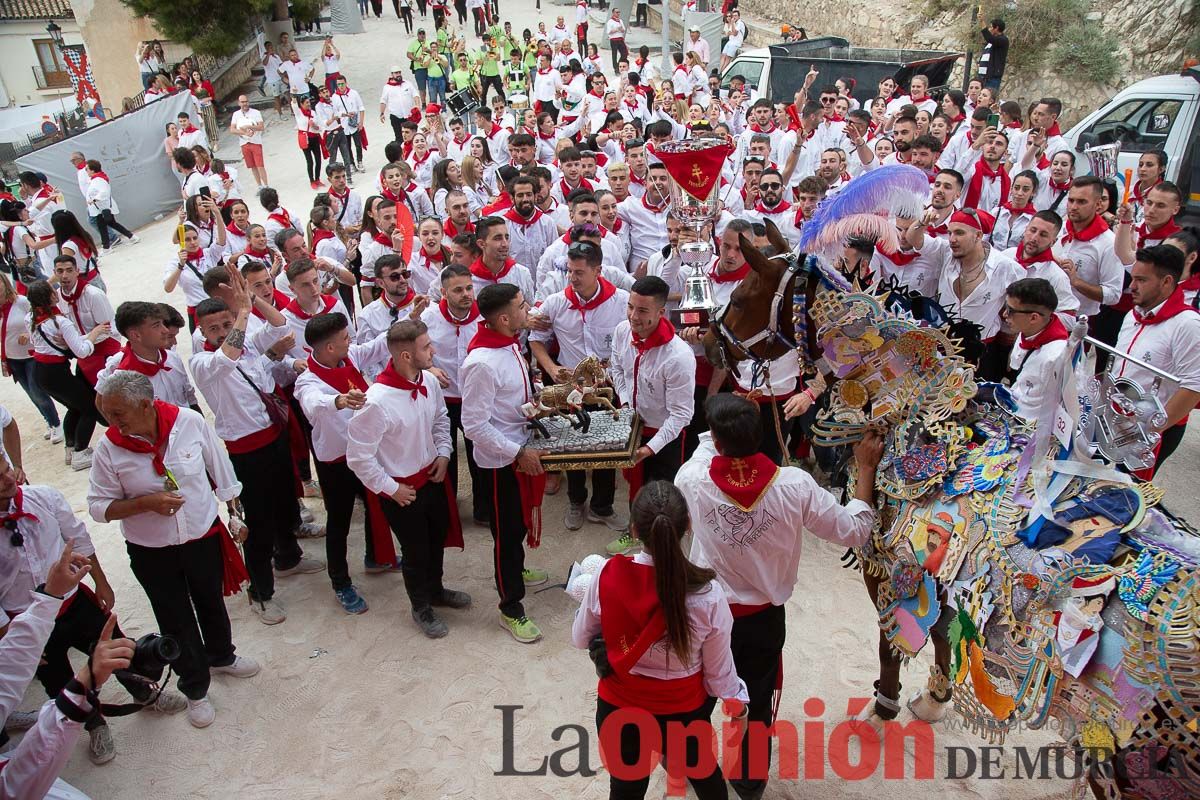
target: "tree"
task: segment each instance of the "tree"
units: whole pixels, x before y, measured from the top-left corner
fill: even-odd
[[[233,53],[245,40],[255,18],[264,14],[272,14],[276,4],[273,0],[122,0],[137,16],[150,17],[166,38],[189,44],[195,53],[220,57]]]

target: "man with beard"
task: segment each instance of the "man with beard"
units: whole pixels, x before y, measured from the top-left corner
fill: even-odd
[[[380,296],[366,306],[358,316],[356,340],[360,344],[370,342],[401,319],[419,319],[430,303],[426,296],[415,294],[409,283],[409,269],[402,263],[399,255],[392,253],[380,257],[376,264],[378,284],[382,290]],[[368,377],[373,379],[374,373],[368,372]]]
[[[765,167],[764,161],[761,157],[753,156],[748,156],[743,160],[741,173],[737,178],[718,190],[721,194],[723,211],[735,216],[741,215],[746,211],[752,209],[758,201],[758,186]]]
[[[666,230],[666,221],[669,211],[669,175],[665,166],[660,162],[649,165],[647,172],[648,177],[645,194],[641,198],[630,196],[618,205],[618,216],[629,226],[632,246],[629,264],[635,273],[647,259],[667,243]]]
[[[963,208],[974,208],[989,211],[1007,202],[1011,181],[1004,162],[1008,147],[1008,139],[1005,133],[993,131],[985,133],[977,142],[982,144],[982,153],[976,161],[968,166],[963,173],[965,188],[962,203]]]
[[[1053,212],[1041,211],[1034,215],[1026,227],[1020,245],[1003,251],[1003,255],[1014,260],[1025,269],[1025,278],[1041,278],[1047,281],[1057,296],[1056,311],[1073,316],[1079,311],[1079,300],[1072,289],[1070,280],[1054,256],[1051,249],[1057,241],[1062,224],[1061,218]]]
[[[784,191],[784,182],[779,170],[773,168],[764,170],[759,181],[760,198],[751,211],[747,209],[746,216],[753,219],[770,220],[793,248],[799,245],[800,233],[794,222],[796,214],[791,204],[783,199]]]
[[[824,180],[816,176],[808,176],[795,185],[794,192],[796,199],[794,204],[795,214],[793,218],[793,224],[799,231],[802,227],[804,221],[811,218],[821,200],[825,198],[828,185]]]
[[[619,267],[625,278],[618,277],[618,288],[627,288],[634,280],[625,270],[621,246],[616,236],[601,226],[598,204],[594,195],[589,192],[578,190],[569,199],[572,226],[567,233],[555,240],[543,253],[538,263],[535,278],[538,288],[538,300],[565,288],[565,279],[557,280],[565,274],[566,252],[570,244],[579,239],[572,236],[572,232],[584,225],[598,240],[601,247],[603,263],[606,267]],[[543,293],[543,285],[551,271],[559,273],[553,280],[557,283],[556,288]],[[605,278],[613,282],[606,269]]]
[[[978,148],[974,147],[975,143],[981,139],[988,130],[987,122],[992,112],[990,108],[982,107],[975,110],[966,125],[960,125],[959,129],[945,144],[937,165],[943,169],[951,168],[963,171],[978,157]]]
[[[1024,162],[1027,149],[1038,148],[1049,155],[1064,150],[1072,150],[1071,145],[1063,138],[1058,121],[1062,108],[1062,100],[1052,97],[1043,97],[1037,103],[1030,114],[1028,130],[1018,135],[1015,140],[1015,163],[1020,164]]]
[[[462,190],[452,189],[447,193],[445,202],[446,214],[446,219],[443,224],[443,232],[447,240],[451,240],[456,236],[462,233],[474,233],[475,226],[471,219],[470,201]]]
[[[935,137],[924,135],[914,139],[908,151],[908,163],[922,170],[932,185],[938,173],[937,161],[941,151],[941,145]]]
[[[910,151],[913,143],[917,137],[918,129],[915,114],[902,114],[893,121],[892,134],[895,148],[895,152],[885,159],[884,164],[910,163],[911,156]]]
[[[785,131],[775,124],[772,103],[766,99],[760,99],[751,105],[750,116],[750,124],[747,128],[738,138],[738,145],[737,156],[739,160],[750,152],[750,141],[753,136],[760,134],[769,136],[771,143],[771,161],[780,161],[778,147]]]
[[[495,216],[481,218],[476,224],[476,240],[481,252],[481,256],[468,266],[472,275],[476,296],[484,287],[500,283],[513,284],[530,297],[534,295],[533,279],[529,268],[510,257],[510,246],[507,219]]]
[[[925,234],[934,237],[945,238],[948,232],[948,220],[956,208],[964,182],[961,174],[955,170],[947,169],[938,172],[932,183],[930,199],[930,204],[921,220]]]
[[[1094,176],[1084,176],[1075,180],[1067,195],[1067,222],[1058,242],[1064,255],[1058,262],[1070,280],[1072,288],[1079,301],[1079,313],[1092,318],[1104,307],[1117,303],[1121,295],[1125,270],[1114,249],[1115,237],[1099,213],[1107,207],[1102,181]],[[1103,331],[1093,325],[1094,335],[1109,343],[1114,342],[1119,325]]]
[[[364,306],[369,305],[374,299],[374,292],[376,288],[376,263],[383,256],[389,254],[399,254],[402,263],[407,263],[404,253],[405,248],[411,248],[411,242],[407,242],[403,231],[397,225],[397,207],[394,201],[384,198],[376,202],[374,209],[377,231],[374,237],[363,236],[359,250],[361,258],[360,276],[360,300]]]
[[[503,213],[510,243],[510,255],[519,264],[536,265],[541,255],[558,236],[557,226],[543,211],[535,206],[535,198],[538,188],[536,179],[527,175],[520,175],[512,183],[510,188],[514,205]]]
[[[846,170],[846,153],[839,148],[831,148],[825,150],[821,153],[815,175],[825,181],[827,185],[826,196],[833,197],[848,184],[852,177]]]

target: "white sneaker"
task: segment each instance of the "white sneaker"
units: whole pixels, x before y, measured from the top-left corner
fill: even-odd
[[[82,471],[91,468],[93,450],[89,447],[81,451],[75,451],[72,457],[70,465],[73,471]]]
[[[48,425],[43,437],[44,440],[49,440],[53,429],[53,426]]]
[[[137,244],[141,242],[141,239],[136,234],[129,239],[129,244]]]
[[[71,466],[73,461],[74,454],[75,452],[72,446],[68,445],[65,448],[65,455],[64,462],[66,466]]]
[[[195,727],[202,728],[209,726],[215,719],[215,709],[211,703],[207,696],[197,700],[188,699],[187,704],[187,714],[189,722]]]
[[[60,424],[59,426],[49,427],[45,436],[52,444],[57,444],[63,442],[63,432],[62,427]]]
[[[240,678],[247,678],[258,674],[261,668],[258,662],[246,657],[240,655],[235,657],[235,661],[228,665],[209,668],[211,673],[224,674],[228,674]]]
[[[261,602],[256,601],[251,603],[251,607],[254,612],[259,615],[263,624],[268,625],[273,625],[281,623],[286,620],[287,616],[285,611],[282,606],[278,601],[272,599]]]

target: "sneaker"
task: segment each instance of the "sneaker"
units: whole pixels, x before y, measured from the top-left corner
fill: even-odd
[[[53,444],[57,444],[62,442],[64,437],[61,424],[49,429],[49,441]]]
[[[412,618],[424,635],[432,639],[444,638],[448,633],[448,627],[434,613],[431,607],[427,606],[419,609],[412,609]]]
[[[551,496],[557,494],[561,487],[562,481],[562,472],[554,472],[548,474],[544,491],[544,495]]]
[[[4,723],[4,730],[8,732],[18,732],[30,729],[36,724],[41,710],[36,711],[18,711],[10,713]]]
[[[109,247],[102,247],[100,250],[100,255],[105,256],[111,254],[114,248],[111,246]]]
[[[43,435],[43,440],[50,440],[51,434],[55,427],[48,425],[46,430]]]
[[[91,465],[93,451],[90,447],[80,451],[75,451],[72,456],[70,463],[71,469],[76,472],[89,469]]]
[[[137,244],[141,242],[141,238],[134,234],[129,240],[129,244]]]
[[[111,241],[110,245],[109,250],[114,249],[123,243],[121,236],[117,236]]]
[[[618,532],[624,532],[628,530],[629,524],[628,518],[615,510],[607,515],[600,515],[593,511],[589,508],[587,512],[587,521],[594,523],[599,523],[603,524],[611,530]]]
[[[273,625],[281,623],[286,620],[287,616],[285,611],[280,603],[273,599],[263,601],[256,601],[251,603],[251,607],[254,612],[259,615],[262,623],[266,625]],[[191,708],[189,700],[189,710]]]
[[[279,577],[286,577],[301,574],[308,574],[326,571],[326,565],[324,561],[317,559],[302,556],[300,560],[292,567],[284,569],[275,568],[275,575]]]
[[[144,707],[152,709],[161,713],[174,714],[187,708],[187,699],[181,693],[164,689],[157,696],[152,702],[148,701],[144,703]]]
[[[523,581],[526,586],[534,586],[544,584],[549,580],[549,576],[546,571],[534,568],[527,568],[522,570],[522,575]]]
[[[527,644],[539,641],[543,637],[540,629],[526,616],[510,617],[501,613],[499,622],[501,627],[510,633],[518,642]]]
[[[310,189],[317,190],[318,186],[316,181],[310,181]]]
[[[391,564],[386,564],[374,562],[364,558],[364,572],[368,574],[378,574],[388,572],[401,572],[401,565],[398,561]]]
[[[564,525],[567,530],[575,531],[581,529],[585,513],[584,505],[580,504],[569,503],[568,507],[564,517]]]
[[[434,597],[430,604],[436,607],[446,607],[454,609],[462,609],[470,607],[472,602],[470,595],[465,592],[447,589],[443,589],[440,594]]]
[[[64,462],[66,466],[71,466],[73,461],[74,453],[74,446],[68,443],[65,447],[65,457]]]
[[[299,515],[301,523],[315,523],[315,518],[311,510],[306,507],[303,503],[299,503],[300,508]]]
[[[249,678],[259,673],[261,669],[260,663],[250,658],[238,655],[240,656],[235,656],[235,660],[228,665],[211,667],[209,673],[226,674],[241,678]]]
[[[317,481],[313,480],[309,480],[304,482],[303,486],[305,498],[316,498],[322,496],[321,490]]]
[[[368,611],[368,606],[365,600],[354,586],[350,586],[345,588],[335,590],[335,594],[344,611],[348,614],[360,614]]]
[[[90,738],[88,756],[93,764],[100,765],[113,760],[117,756],[110,728],[106,723],[88,732]]]
[[[207,696],[197,700],[187,699],[188,717],[189,722],[195,727],[202,728],[210,726],[215,719],[215,709],[211,703]]]
[[[641,546],[641,542],[632,536],[629,532],[625,532],[617,539],[606,545],[606,552],[612,555],[618,555],[625,554],[637,549]]]
[[[314,523],[303,523],[296,529],[295,534],[298,539],[313,538],[319,538],[326,536],[326,529],[324,525],[318,525]]]

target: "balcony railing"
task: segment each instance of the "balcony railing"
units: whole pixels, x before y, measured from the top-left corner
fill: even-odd
[[[36,85],[39,90],[71,88],[71,83],[69,75],[66,71],[50,72],[46,72],[39,66],[32,66],[32,70],[35,78]]]

